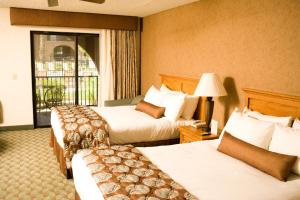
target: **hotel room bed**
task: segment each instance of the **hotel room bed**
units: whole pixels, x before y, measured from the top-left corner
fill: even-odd
[[[181,125],[187,125],[191,124],[194,120],[188,120],[180,119],[174,122],[169,120],[165,117],[159,118],[161,119],[156,119],[142,112],[136,111],[134,106],[117,106],[115,107],[92,107],[92,109],[102,116],[108,123],[109,135],[110,144],[129,144],[142,142],[146,142],[161,141],[166,140],[175,139],[179,137],[179,133],[177,127]],[[63,131],[60,126],[59,120],[57,115],[55,112],[51,112],[51,123],[54,134],[58,143],[60,147],[64,148],[63,136],[64,138]]]
[[[286,182],[277,179],[258,169],[240,160],[223,153],[217,150],[219,144],[220,140],[205,141],[167,146],[149,147],[144,147],[136,148],[159,169],[167,174],[174,181],[182,186],[188,193],[201,200],[239,200],[243,199],[268,200],[296,200],[300,199],[300,176],[293,170],[289,175]],[[97,151],[88,152],[86,149],[74,156],[72,161],[74,182],[76,191],[75,200],[111,199],[115,198],[105,198],[100,189],[103,182],[99,177],[97,186],[95,179],[91,172],[90,164],[106,162]],[[245,93],[245,104],[250,110],[254,110],[267,115],[282,116],[300,117],[300,97],[279,94],[250,89],[244,89]],[[173,195],[177,188],[170,185],[164,186],[172,189],[166,193]],[[111,169],[103,168],[95,171],[95,175],[100,172],[106,172],[110,173]],[[124,188],[130,195],[130,191],[125,183]],[[149,190],[155,192],[150,195],[156,194],[157,187]],[[298,150],[294,143],[292,151]],[[91,155],[96,155],[96,159],[92,156],[92,160],[88,160]],[[273,163],[266,162],[267,166],[272,166]],[[130,168],[128,173],[135,173]],[[188,197],[179,199],[196,199]],[[256,130],[253,126],[250,130]],[[249,117],[250,121],[255,119]],[[139,156],[137,160],[142,160]],[[294,166],[300,167],[296,163]],[[110,194],[115,195],[115,191]],[[164,178],[158,174],[158,177]],[[264,124],[267,122],[259,122]],[[108,164],[109,168],[112,165]],[[268,127],[266,130],[270,131]],[[153,169],[151,167],[146,169]]]
[[[103,117],[107,122],[108,126],[109,140],[110,144],[132,144],[135,146],[148,146],[172,144],[179,142],[179,133],[178,126],[191,124],[194,120],[189,120],[179,119],[174,122],[169,120],[165,117],[158,119],[156,119],[142,112],[136,111],[134,106],[120,106],[118,107],[93,107],[92,109]],[[52,124],[50,146],[52,146],[53,150],[57,157],[62,172],[67,178],[71,178],[71,162],[65,159],[64,146],[64,135],[60,125],[58,117],[56,113],[52,111],[51,116],[51,126]]]
[[[134,110],[135,106],[118,106],[114,107],[90,107],[106,120],[109,126],[109,139],[111,144],[128,144],[144,142],[163,141],[179,138],[179,134],[176,128],[181,125],[187,125],[191,124],[193,120],[189,120],[179,119],[174,122],[169,120],[165,117],[159,119],[155,119],[144,113]],[[165,75],[161,75],[161,83],[173,90],[183,92],[189,94],[193,94],[195,87],[197,86],[198,80],[189,78]],[[60,147],[64,147],[63,136],[63,131],[56,113],[52,111],[51,114],[51,125],[58,144]],[[200,111],[203,110],[203,106],[202,101],[199,101],[197,108],[194,115],[194,119],[203,119],[204,113]]]
[[[116,107],[91,107],[92,109],[103,117],[107,123],[110,144],[132,144],[135,146],[148,146],[172,144],[179,142],[179,132],[177,127],[181,125],[190,125],[194,120],[189,120],[179,119],[175,121],[163,117],[158,119],[155,119],[144,113],[134,110],[135,106],[118,106]],[[71,168],[70,163],[66,162],[64,150],[65,149],[64,136],[57,113],[52,111],[51,114],[51,135],[50,146],[52,146],[60,166],[61,171],[68,177],[72,177],[69,170]],[[162,83],[163,84],[173,90],[180,91],[189,94],[193,94],[195,88],[199,80],[173,76],[161,75]],[[200,111],[202,110],[202,101],[199,101],[194,115],[194,119],[199,119],[204,117]]]
[[[154,164],[163,171],[171,176],[172,179],[183,186],[189,192],[199,199],[204,200],[239,200],[243,199],[268,200],[280,200],[284,199],[293,200],[300,199],[300,177],[292,174],[287,182],[282,182],[238,160],[221,153],[216,150],[218,143],[217,141],[203,141],[199,142],[167,146],[151,147],[137,148]],[[92,176],[83,159],[83,152],[74,155],[72,162],[75,188],[81,200],[99,200],[103,199],[101,192]]]

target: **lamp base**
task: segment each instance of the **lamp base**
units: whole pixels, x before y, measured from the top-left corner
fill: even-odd
[[[208,132],[210,132],[211,128],[210,129],[210,125],[212,118],[214,106],[214,102],[212,97],[207,97],[206,106],[206,117],[205,115],[206,127],[202,130],[204,130]]]
[[[210,133],[211,129],[210,126],[205,126],[207,127],[202,127],[202,130],[206,132]]]

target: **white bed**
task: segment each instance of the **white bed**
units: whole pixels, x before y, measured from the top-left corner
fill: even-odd
[[[178,142],[179,134],[178,126],[185,125],[190,125],[195,120],[184,120],[189,119],[183,109],[182,115],[185,119],[180,118],[176,115],[176,118],[172,118],[171,115],[179,114],[174,112],[167,112],[169,116],[164,117],[157,119],[153,118],[142,112],[136,111],[134,106],[118,106],[116,107],[91,107],[104,118],[105,118],[109,126],[109,139],[111,144],[133,144],[136,146],[148,146],[168,144],[173,144]],[[70,163],[66,162],[64,151],[64,141],[63,143],[64,134],[61,128],[58,117],[53,111],[51,114],[51,124],[52,128],[51,130],[50,145],[53,149],[58,161],[60,164],[60,168],[62,172],[67,178],[71,178]],[[189,78],[165,75],[161,75],[161,83],[170,89],[192,95],[199,81],[200,80]],[[197,119],[204,119],[203,104],[204,106],[203,100],[198,102],[196,109],[192,118]],[[182,107],[176,107],[180,112]],[[189,104],[193,102],[189,100]],[[189,113],[192,109],[188,109]]]
[[[163,171],[170,175],[171,178],[183,186],[191,193],[202,200],[240,200],[244,199],[259,200],[296,200],[300,199],[300,177],[296,175],[291,175],[287,182],[280,181],[238,160],[221,153],[216,150],[218,141],[204,141],[193,143],[167,146],[138,148],[138,149]],[[72,161],[74,181],[76,190],[82,200],[98,200],[103,199],[102,195],[84,162],[82,158],[82,154],[79,153],[74,156]]]
[[[300,176],[293,174],[289,176],[287,182],[281,181],[239,160],[217,151],[219,140],[212,141],[203,141],[185,144],[181,144],[169,146],[149,147],[138,148],[139,150],[159,168],[166,173],[175,181],[181,185],[192,194],[201,200],[284,200],[300,200]],[[300,97],[286,95],[250,89],[244,89],[246,95],[245,102],[248,108],[268,115],[300,117]],[[72,161],[74,182],[76,190],[82,200],[86,200],[103,199],[102,195],[90,173],[86,166],[81,153],[74,156]]]
[[[143,142],[148,142],[173,139],[180,137],[177,128],[180,125],[187,125],[191,124],[193,120],[188,120],[180,119],[175,122],[170,121],[165,117],[159,118],[161,119],[156,119],[142,112],[136,111],[134,106],[117,106],[115,107],[92,107],[92,109],[102,116],[108,123],[109,127],[109,138],[111,144],[123,144]],[[51,125],[53,129],[57,142],[62,148],[64,147],[63,138],[63,133],[59,121],[57,114],[55,112],[51,112]]]

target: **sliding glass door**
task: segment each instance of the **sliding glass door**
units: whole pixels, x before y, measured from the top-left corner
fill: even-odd
[[[31,36],[32,65],[33,101],[33,105],[34,121],[35,127],[45,127],[50,125],[50,121],[51,107],[61,105],[72,105],[76,104],[83,105],[96,106],[98,102],[98,84],[99,49],[99,36],[95,34],[60,33],[46,32],[36,32],[32,31]]]

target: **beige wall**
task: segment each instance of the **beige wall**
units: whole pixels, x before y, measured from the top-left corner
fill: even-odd
[[[32,94],[31,71],[31,62],[30,39],[30,31],[34,30],[39,31],[70,32],[76,32],[100,34],[102,30],[98,29],[72,28],[24,26],[14,26],[10,25],[10,17],[9,8],[0,8],[0,127],[23,125],[33,125],[33,111]],[[99,81],[98,95],[99,105],[102,104],[101,97],[101,81]],[[140,44],[138,31],[137,33],[137,43]],[[141,56],[137,55],[138,64]]]
[[[215,72],[221,77],[229,94],[226,98],[219,98],[216,103],[213,117],[223,124],[234,107],[243,105],[243,99],[242,88],[246,87],[296,95],[300,95],[300,1],[295,0],[201,0],[200,1],[150,16],[144,18],[142,37],[142,93],[145,93],[151,84],[159,85],[159,73],[199,78],[203,72]]]
[[[10,26],[9,9],[7,8],[0,8],[0,82],[0,126],[32,125],[33,123],[32,87],[31,78],[31,66],[30,35],[30,30],[47,31],[70,32],[99,33],[102,30],[90,29],[57,28],[45,27],[15,26]]]

